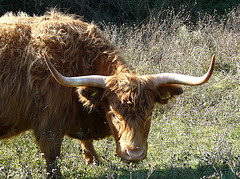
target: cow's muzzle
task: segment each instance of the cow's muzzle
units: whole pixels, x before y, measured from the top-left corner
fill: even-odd
[[[123,147],[122,146],[121,151],[118,152],[118,154],[121,158],[125,160],[130,161],[138,162],[146,158],[147,150],[145,147],[139,147],[131,148]]]

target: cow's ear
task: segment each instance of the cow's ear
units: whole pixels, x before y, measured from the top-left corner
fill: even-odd
[[[78,92],[80,102],[82,102],[84,106],[92,109],[93,108],[97,107],[98,104],[102,101],[104,93],[105,90],[101,88],[93,87],[78,87],[77,90],[77,94]]]
[[[161,104],[165,104],[167,103],[169,99],[173,98],[175,95],[179,95],[183,93],[183,90],[181,86],[173,84],[167,84],[169,85],[164,85],[157,87],[158,93],[156,100],[156,102],[160,103]]]

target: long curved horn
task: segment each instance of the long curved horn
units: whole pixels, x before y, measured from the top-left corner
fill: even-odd
[[[165,73],[154,75],[150,75],[151,79],[156,87],[157,86],[158,86],[166,84],[176,84],[189,85],[193,86],[200,85],[208,81],[208,80],[211,76],[213,71],[215,59],[215,55],[213,55],[211,64],[207,73],[200,77],[197,77],[185,75],[170,73]]]
[[[45,53],[43,54],[48,67],[54,77],[60,84],[64,86],[71,87],[87,86],[105,88],[106,86],[106,81],[108,77],[106,76],[97,75],[93,75],[74,77],[66,77],[62,75],[58,72],[50,61],[47,55]]]

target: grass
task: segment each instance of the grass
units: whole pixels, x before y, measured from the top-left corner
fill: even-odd
[[[95,142],[96,149],[103,160],[102,165],[86,165],[81,155],[82,151],[79,143],[75,140],[65,137],[59,162],[63,175],[67,178],[192,178],[240,178],[240,172],[240,75],[240,8],[234,10],[224,17],[219,18],[212,16],[206,15],[199,19],[196,25],[188,25],[188,13],[175,14],[169,11],[167,18],[160,23],[154,18],[150,19],[149,23],[141,27],[137,26],[128,27],[124,25],[120,27],[109,25],[103,27],[103,33],[124,52],[127,60],[140,74],[151,74],[163,72],[173,72],[199,76],[205,73],[210,63],[212,54],[216,54],[216,64],[214,73],[209,82],[201,86],[193,87],[184,87],[184,94],[163,106],[157,105],[152,117],[152,124],[148,140],[149,146],[147,158],[139,163],[124,163],[115,155],[115,143],[113,137]],[[0,141],[0,178],[46,178],[45,161],[29,131],[11,140]]]

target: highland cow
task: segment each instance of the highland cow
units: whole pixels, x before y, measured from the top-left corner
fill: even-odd
[[[60,155],[60,151],[62,140],[65,135],[74,138],[79,139],[84,152],[83,156],[87,163],[100,160],[93,146],[92,140],[98,140],[113,135],[116,142],[116,152],[122,158],[128,161],[141,161],[147,156],[147,140],[150,127],[151,115],[156,103],[166,104],[168,100],[176,95],[180,95],[183,91],[180,85],[199,85],[205,83],[211,76],[214,64],[214,56],[208,72],[203,77],[196,77],[167,73],[139,76],[128,66],[119,50],[104,37],[95,25],[86,23],[73,16],[52,11],[41,17],[30,17],[23,13],[16,15],[9,13],[0,18],[0,139],[6,139],[17,135],[27,130],[32,130],[41,151],[45,155],[47,166],[47,171],[51,173],[56,166],[56,157]],[[61,175],[57,172],[56,176]],[[58,82],[55,81],[54,76]]]

